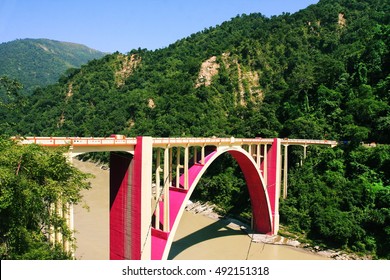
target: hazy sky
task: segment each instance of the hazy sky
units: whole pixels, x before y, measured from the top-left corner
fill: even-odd
[[[140,47],[152,50],[165,47],[174,42],[206,28],[213,27],[240,14],[260,13],[268,17],[286,12],[293,13],[308,6],[320,2],[316,0],[137,0],[33,0],[0,0],[0,43],[25,38],[44,38],[83,44],[98,50],[108,52],[119,51],[125,53],[132,49]]]

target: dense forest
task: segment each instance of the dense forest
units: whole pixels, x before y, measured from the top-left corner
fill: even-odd
[[[37,89],[28,98],[13,93],[18,90],[9,90],[0,110],[3,134],[29,136],[106,136],[116,133],[128,136],[145,135],[166,137],[171,136],[186,136],[283,137],[339,140],[341,145],[333,149],[311,148],[305,161],[301,165],[302,151],[290,149],[289,195],[281,204],[281,221],[292,231],[305,234],[308,238],[324,247],[340,248],[371,255],[375,258],[390,258],[390,107],[389,2],[384,0],[321,0],[317,4],[293,14],[284,14],[268,18],[260,14],[240,15],[220,25],[206,29],[174,43],[166,48],[153,51],[142,49],[133,50],[126,54],[114,53],[64,73],[57,83]],[[200,183],[194,196],[199,199],[215,201],[225,212],[248,216],[248,197],[242,175],[235,162],[229,156],[218,160]],[[17,89],[17,83],[8,81],[8,88]],[[367,148],[360,143],[378,143]]]
[[[15,79],[23,84],[23,88],[21,92],[25,94],[31,94],[33,90],[40,86],[45,86],[57,82],[59,77],[69,68],[77,68],[91,60],[103,57],[105,53],[89,48],[83,45],[73,43],[63,42],[45,39],[20,39],[0,44],[0,76],[6,75],[9,78]]]

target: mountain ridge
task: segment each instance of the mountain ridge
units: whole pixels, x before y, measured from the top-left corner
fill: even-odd
[[[66,70],[70,68],[77,68],[91,60],[103,57],[106,53],[98,51],[81,44],[41,38],[39,39],[26,38],[24,39],[18,39],[0,44],[0,76],[7,76],[10,78],[15,79],[22,83],[24,87],[23,93],[31,93],[36,87],[49,85],[55,83]]]

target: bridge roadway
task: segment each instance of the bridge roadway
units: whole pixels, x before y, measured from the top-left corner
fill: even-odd
[[[45,146],[65,146],[67,145],[75,147],[107,147],[108,152],[112,146],[120,147],[121,146],[134,146],[137,142],[136,138],[128,138],[120,136],[115,137],[28,137],[18,138],[14,137],[15,140],[20,140],[22,144],[37,144]],[[228,138],[218,138],[214,137],[208,138],[173,138],[169,137],[167,138],[152,138],[153,147],[165,147],[166,145],[185,146],[194,146],[211,145],[215,146],[224,145],[257,145],[272,144],[274,140],[273,138],[236,138],[232,137]],[[302,146],[315,145],[327,145],[332,147],[336,146],[339,142],[332,140],[298,139],[291,139],[285,138],[280,141],[282,145],[298,145]]]

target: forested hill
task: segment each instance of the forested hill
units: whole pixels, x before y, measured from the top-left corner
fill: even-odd
[[[79,44],[43,39],[21,39],[0,44],[0,76],[4,75],[17,80],[23,84],[25,93],[31,93],[37,86],[45,86],[57,82],[60,76],[69,68],[77,68],[93,59],[100,58],[106,54]]]
[[[51,135],[104,136],[113,133],[122,133],[129,136],[140,135],[169,136],[222,136],[229,135],[251,137],[255,136],[274,137],[324,138],[389,143],[390,128],[389,101],[389,2],[384,0],[323,0],[318,3],[296,13],[267,18],[259,14],[243,15],[185,38],[163,49],[152,51],[142,49],[134,50],[127,54],[114,53],[66,74],[58,83],[36,91],[25,108],[22,118],[14,132],[24,135]]]

